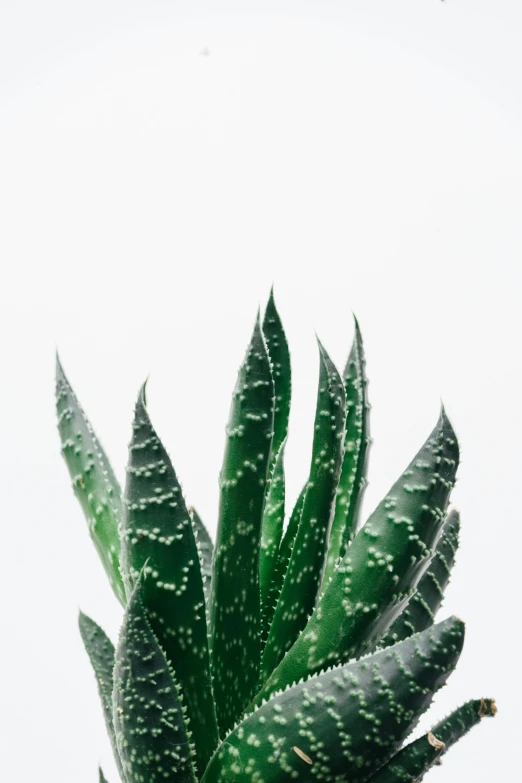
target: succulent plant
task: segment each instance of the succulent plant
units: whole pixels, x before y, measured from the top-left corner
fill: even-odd
[[[455,616],[434,624],[458,546],[459,514],[448,505],[459,462],[458,442],[444,409],[427,441],[364,524],[358,524],[369,448],[369,412],[363,343],[359,325],[342,377],[319,342],[319,381],[310,472],[285,526],[284,450],[287,438],[291,391],[290,354],[272,294],[263,321],[258,317],[232,398],[220,484],[220,508],[215,546],[197,511],[187,506],[174,467],[150,420],[143,386],[136,403],[124,492],[58,361],[57,366],[57,409],[63,454],[90,533],[115,594],[126,610],[116,648],[94,621],[80,613],[80,632],[96,677],[106,724],[122,783],[196,783],[276,783],[293,780],[395,782],[418,781],[465,732],[496,709],[493,699],[471,700],[414,742],[407,740],[418,721],[454,669],[463,646],[464,624]]]

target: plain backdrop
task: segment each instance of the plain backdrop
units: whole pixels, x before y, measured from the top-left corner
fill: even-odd
[[[430,779],[446,783],[515,780],[520,740],[521,396],[520,335],[522,165],[521,144],[522,5],[516,0],[317,0],[273,1],[1,0],[0,5],[0,177],[1,483],[0,778],[9,782],[95,783],[100,760],[111,783],[117,783],[93,676],[76,628],[79,607],[96,619],[115,640],[122,615],[96,557],[60,457],[54,410],[54,351],[57,346],[69,377],[123,481],[133,404],[140,384],[149,373],[149,409],[183,483],[185,495],[215,532],[219,472],[231,391],[259,306],[263,306],[273,282],[293,355],[294,392],[287,460],[289,497],[294,499],[309,468],[318,367],[314,330],[342,368],[353,336],[352,310],[360,320],[367,352],[373,443],[363,517],[371,511],[432,430],[442,397],[460,439],[462,460],[454,501],[462,513],[461,551],[441,617],[456,613],[467,621],[467,642],[457,671],[437,698],[423,728],[469,697],[496,696],[499,712],[453,749]]]

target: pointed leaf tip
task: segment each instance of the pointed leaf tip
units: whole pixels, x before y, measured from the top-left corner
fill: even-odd
[[[122,554],[121,563],[128,596],[137,580],[140,586],[137,601],[143,590],[143,603],[149,615],[151,628],[176,672],[176,678],[184,692],[192,727],[195,733],[199,767],[204,768],[217,740],[217,727],[211,725],[213,710],[205,606],[205,596],[198,549],[194,531],[179,482],[170,458],[151,422],[141,393],[136,408],[129,451],[121,527]],[[186,644],[190,634],[191,645]]]
[[[147,397],[146,392],[147,386],[149,379],[149,375],[142,384],[139,390],[137,404],[140,404],[143,409],[146,410],[147,404]]]
[[[453,426],[447,414],[444,404],[441,401],[441,405],[439,421],[439,426],[442,431],[444,437],[450,445],[454,447],[457,463],[458,464],[460,454],[460,450],[457,436]]]
[[[119,601],[125,604],[125,596],[119,568],[120,543],[118,533],[118,522],[121,512],[121,489],[107,457],[66,376],[57,353],[56,358],[56,406],[62,454],[72,480],[73,488],[87,522],[90,535],[97,550],[113,589]]]
[[[56,376],[62,375],[63,376],[64,374],[58,350],[56,350],[55,353]]]

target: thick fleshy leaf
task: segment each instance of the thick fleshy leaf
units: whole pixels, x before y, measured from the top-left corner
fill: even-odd
[[[301,491],[295,504],[287,527],[282,538],[277,554],[272,576],[268,597],[263,607],[263,627],[262,648],[266,643],[268,633],[283,584],[285,575],[289,564],[292,550],[298,528],[303,506],[306,489],[306,484]]]
[[[349,782],[364,781],[396,751],[429,705],[433,695],[445,682],[455,666],[461,651],[464,637],[464,624],[454,617],[393,647],[356,662],[328,670],[275,695],[240,723],[224,740],[211,760],[202,783],[249,783],[262,780],[271,783],[285,783],[291,779],[333,781],[345,774]]]
[[[200,555],[201,569],[205,591],[209,593],[212,573],[213,544],[212,540],[203,522],[195,508],[191,507],[189,511],[196,534],[196,539],[198,544]]]
[[[291,375],[290,354],[285,334],[279,314],[276,308],[272,289],[267,306],[262,327],[272,367],[275,400],[272,451],[272,469],[282,445],[287,437],[291,398]]]
[[[152,425],[146,407],[144,387],[137,400],[129,457],[123,507],[121,564],[127,590],[132,591],[142,569],[147,578],[143,581],[143,600],[154,632],[182,688],[196,746],[198,769],[203,770],[217,744],[217,726],[212,692],[204,592],[199,555],[191,519],[175,472],[169,457]]]
[[[57,356],[56,369],[56,402],[62,454],[71,476],[73,489],[87,521],[89,532],[115,594],[120,602],[125,606],[125,592],[119,568],[120,564],[120,543],[118,529],[121,513],[121,490],[107,457],[68,381]]]
[[[460,707],[432,728],[430,732],[403,748],[388,761],[371,779],[372,783],[419,783],[430,768],[436,764],[440,764],[440,758],[459,740],[485,716],[494,716],[496,712],[495,702],[491,699],[479,699],[470,701]]]
[[[355,339],[343,375],[346,397],[346,427],[344,441],[344,455],[337,493],[334,516],[330,532],[326,565],[322,584],[326,586],[333,574],[336,565],[344,555],[355,535],[362,497],[366,484],[366,468],[368,447],[370,443],[369,430],[369,407],[367,397],[367,381],[365,373],[365,362],[362,338],[358,323],[355,318]]]
[[[92,620],[80,611],[79,620],[79,628],[82,639],[96,677],[99,694],[102,705],[107,731],[110,739],[119,773],[123,781],[123,773],[117,748],[113,723],[112,695],[113,687],[113,672],[115,657],[114,646],[103,630]]]
[[[222,735],[233,725],[254,694],[258,684],[262,629],[259,578],[259,555],[265,491],[270,459],[274,411],[273,381],[268,352],[258,318],[245,359],[240,369],[233,397],[227,431],[226,449],[220,480],[220,507],[212,576],[211,618],[214,689],[219,724]]]
[[[108,783],[101,767],[99,767],[99,783]]]
[[[281,660],[305,625],[315,603],[323,569],[328,533],[342,461],[345,417],[345,395],[342,380],[324,348],[319,343],[320,359],[320,373],[311,464],[310,471],[297,531],[288,566],[271,625],[262,660],[262,679],[266,679]]]
[[[439,534],[458,465],[458,446],[455,434],[443,410],[437,425],[425,444],[356,536],[333,576],[302,633],[256,697],[256,703],[290,683],[332,664],[343,662],[367,653],[386,632],[414,592],[418,581],[431,560]]]
[[[114,672],[113,717],[118,750],[123,766],[125,783],[162,783],[166,780],[174,780],[178,783],[196,783],[194,764],[195,752],[187,726],[188,719],[180,685],[152,630],[142,600],[142,585],[138,583],[129,600],[116,652],[116,660]]]
[[[459,513],[455,510],[451,510],[445,522],[431,562],[417,585],[417,590],[404,609],[391,626],[383,639],[379,639],[378,646],[384,648],[401,640],[432,625],[443,600],[445,590],[448,585],[458,545],[460,522]]]
[[[285,511],[285,485],[284,462],[284,450],[286,441],[283,440],[270,477],[264,506],[260,552],[260,587],[262,611],[266,618],[265,608],[268,601],[282,535]]]

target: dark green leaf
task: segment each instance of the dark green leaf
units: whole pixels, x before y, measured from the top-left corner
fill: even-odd
[[[187,726],[188,722],[180,685],[154,635],[142,602],[142,585],[138,584],[130,598],[118,644],[114,673],[113,714],[117,745],[123,768],[126,783],[158,783],[169,780],[179,783],[195,783],[194,757],[195,753]]]
[[[428,627],[433,623],[443,600],[445,590],[448,585],[458,546],[458,541],[460,522],[459,514],[456,510],[452,510],[445,521],[434,555],[427,569],[418,583],[416,592],[401,613],[390,627],[384,638],[379,640],[378,645],[384,648]]]
[[[306,484],[299,495],[294,507],[286,530],[282,538],[277,555],[275,565],[272,574],[272,578],[268,597],[263,607],[263,636],[262,643],[264,647],[280,593],[283,585],[284,579],[289,563],[302,512],[306,488]]]
[[[442,524],[450,492],[454,483],[458,462],[458,446],[455,434],[443,410],[437,425],[427,441],[406,470],[358,533],[337,569],[302,633],[256,697],[256,702],[288,684],[332,664],[343,662],[367,653],[386,632],[414,592],[418,581],[431,560]]]
[[[272,452],[272,467],[287,436],[291,397],[291,370],[289,349],[281,320],[276,308],[272,289],[265,313],[262,328],[268,350],[272,368],[275,401]]]
[[[367,453],[370,442],[369,433],[369,407],[367,399],[367,380],[365,374],[365,362],[362,338],[358,324],[355,318],[355,339],[343,374],[346,397],[346,428],[344,440],[344,454],[335,507],[335,512],[330,533],[326,566],[323,582],[325,588],[332,576],[336,565],[344,555],[356,532],[359,509],[366,484],[366,473]]]
[[[212,577],[211,621],[214,688],[219,724],[222,736],[230,729],[254,694],[258,685],[261,642],[261,617],[259,575],[259,554],[265,491],[269,465],[273,429],[274,393],[269,357],[258,319],[244,362],[240,368],[232,402],[227,432],[226,450],[220,480],[220,508]]]
[[[213,542],[201,518],[195,509],[192,506],[189,511],[196,534],[196,538],[199,548],[202,574],[204,583],[205,592],[209,594],[212,572]]]
[[[495,700],[487,699],[479,699],[467,702],[433,727],[430,732],[403,748],[388,761],[371,779],[372,783],[419,783],[430,768],[434,765],[440,763],[440,758],[459,740],[485,716],[493,716],[496,712]]]
[[[338,667],[310,678],[274,696],[241,722],[222,744],[211,760],[202,783],[250,783],[263,780],[272,783],[285,783],[291,779],[337,781],[344,773],[350,782],[364,781],[397,750],[431,702],[433,694],[443,685],[454,668],[461,652],[464,636],[464,624],[454,617],[393,647],[357,662]]]
[[[283,529],[285,509],[285,485],[284,462],[284,450],[286,441],[282,442],[281,446],[269,480],[264,509],[260,553],[260,587],[262,610],[266,618],[265,608],[269,598]]]
[[[203,770],[217,744],[217,727],[212,692],[203,581],[198,550],[193,527],[176,474],[169,457],[151,423],[146,407],[144,388],[137,401],[127,469],[122,526],[122,569],[127,589],[132,590],[142,569],[146,577],[143,583],[143,600],[154,632],[182,688],[196,746],[198,769]]]
[[[320,374],[311,465],[297,532],[290,559],[271,625],[262,660],[262,680],[266,679],[281,660],[304,626],[314,606],[323,569],[327,538],[341,466],[345,416],[345,395],[342,381],[324,348],[319,343],[320,357]]]

